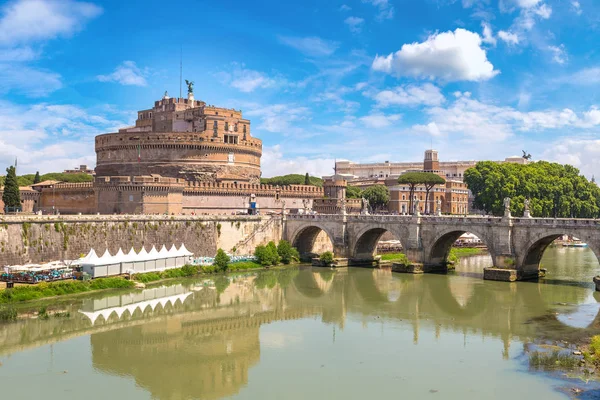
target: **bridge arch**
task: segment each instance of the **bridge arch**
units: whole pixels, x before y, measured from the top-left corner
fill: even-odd
[[[440,230],[429,243],[422,243],[425,250],[425,263],[432,265],[441,265],[446,263],[453,244],[464,234],[469,233],[476,235],[487,248],[494,264],[496,263],[496,251],[494,247],[494,243],[493,238],[488,237],[488,233],[485,228],[481,229],[478,227],[471,226],[467,229],[459,226]]]
[[[554,229],[544,229],[539,232],[531,234],[527,240],[517,247],[517,258],[516,262],[518,273],[522,278],[537,277],[539,276],[540,265],[544,252],[555,240],[564,235],[570,235],[578,238],[588,245],[589,249],[593,252],[600,263],[600,248],[598,238],[592,237],[592,234],[584,231],[556,228]]]
[[[325,246],[332,248],[327,248],[327,250],[333,251],[334,247],[334,234],[328,230],[326,226],[317,222],[311,222],[310,224],[299,227],[289,236],[290,242],[299,252],[301,259],[307,259],[317,254],[315,251],[315,244],[319,235],[323,232],[326,234],[332,246]]]
[[[377,225],[370,225],[362,228],[355,234],[350,237],[350,256],[354,259],[371,259],[376,255],[378,243],[383,235],[387,232],[391,233],[399,241],[405,250],[408,242],[409,232],[408,227],[394,225],[390,226],[386,226],[382,224]]]

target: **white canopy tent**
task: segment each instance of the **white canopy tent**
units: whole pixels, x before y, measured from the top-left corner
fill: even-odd
[[[133,248],[125,255],[121,248],[113,257],[107,249],[101,257],[98,257],[94,249],[93,249],[84,257],[73,262],[73,265],[81,265],[84,272],[94,278],[118,275],[126,273],[141,273],[159,271],[174,268],[178,268],[190,262],[193,254],[182,244],[178,250],[173,244],[169,251],[164,244],[159,252],[154,245],[148,253],[144,247],[140,250],[137,254]]]

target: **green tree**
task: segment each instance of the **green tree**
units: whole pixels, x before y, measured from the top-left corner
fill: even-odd
[[[34,184],[40,183],[41,181],[41,180],[40,176],[39,171],[37,171],[34,178],[33,183]]]
[[[216,267],[217,271],[225,272],[227,270],[229,262],[230,262],[230,258],[223,250],[219,248],[215,257],[213,265]]]
[[[279,256],[277,251],[277,247],[275,246],[274,242],[269,242],[267,246],[260,245],[256,247],[254,255],[259,263],[264,266],[277,265],[279,261]]]
[[[290,243],[286,240],[282,240],[278,242],[277,250],[279,257],[284,264],[288,264],[299,259],[299,254],[296,248],[292,247]]]
[[[308,185],[312,184],[310,182],[310,178],[308,172],[305,174],[304,185]]]
[[[359,187],[355,186],[348,186],[346,190],[346,197],[349,198],[361,198],[362,196],[362,191]]]
[[[331,266],[333,264],[334,260],[334,254],[330,251],[326,251],[320,255],[320,261],[327,266]]]
[[[5,206],[5,209],[15,209],[21,207],[21,203],[19,187],[17,180],[16,173],[16,169],[13,165],[6,169],[7,173],[5,179],[2,200]]]
[[[432,188],[436,185],[440,185],[446,183],[445,179],[434,173],[428,172],[423,172],[422,184],[424,184],[426,189],[425,208],[425,213],[430,213],[431,211],[429,205],[429,195]]]
[[[389,202],[390,198],[390,193],[388,188],[384,185],[375,185],[366,189],[362,192],[362,196],[368,200],[374,210],[381,209],[387,206]]]
[[[491,162],[480,162],[465,172],[464,177],[465,182],[473,194],[475,207],[493,215],[502,215],[504,211],[503,200],[506,196],[511,198],[511,211],[516,215],[521,215],[524,210],[525,199],[530,199],[530,210],[533,216],[538,217],[573,218],[594,218],[599,216],[600,210],[600,188],[580,174],[579,170],[569,165],[564,165],[542,161],[525,164],[514,164],[510,163],[498,164]]]

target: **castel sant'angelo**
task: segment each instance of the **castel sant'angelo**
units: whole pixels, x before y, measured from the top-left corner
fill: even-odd
[[[135,126],[123,128],[116,132],[99,135],[94,139],[97,158],[94,183],[58,183],[42,185],[35,188],[21,188],[24,211],[59,212],[63,214],[123,214],[226,214],[247,212],[254,207],[263,212],[311,208],[313,199],[323,197],[323,189],[315,186],[293,185],[280,187],[260,184],[261,170],[262,140],[252,137],[250,121],[243,118],[241,110],[216,107],[194,99],[193,85],[190,81],[187,98],[170,98],[167,93],[149,109],[139,111]]]

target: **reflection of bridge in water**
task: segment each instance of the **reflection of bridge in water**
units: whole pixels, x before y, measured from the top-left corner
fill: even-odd
[[[161,399],[180,397],[216,398],[237,393],[248,381],[248,370],[260,360],[261,326],[275,322],[320,316],[323,322],[344,328],[348,318],[372,324],[411,324],[413,331],[413,341],[418,344],[421,330],[434,331],[438,337],[445,331],[479,333],[484,337],[496,337],[504,341],[506,357],[512,339],[526,340],[539,337],[543,328],[560,338],[585,334],[588,330],[570,327],[561,323],[551,311],[557,303],[582,303],[591,292],[581,288],[529,283],[506,284],[454,276],[432,275],[422,276],[394,274],[385,270],[351,268],[342,270],[309,269],[260,272],[256,277],[234,279],[221,293],[209,287],[176,285],[87,300],[72,306],[83,313],[73,312],[71,318],[53,318],[49,320],[24,320],[0,327],[0,355],[89,334],[93,365],[106,373],[132,377],[155,397]],[[600,316],[590,321],[590,329],[600,327]]]

